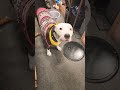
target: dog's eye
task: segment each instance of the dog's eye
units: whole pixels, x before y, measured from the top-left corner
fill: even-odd
[[[61,30],[62,30],[62,28],[58,28]]]
[[[72,28],[69,29],[72,30]]]

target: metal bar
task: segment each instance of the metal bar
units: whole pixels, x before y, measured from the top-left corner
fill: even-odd
[[[74,0],[68,0],[69,6],[69,12],[67,17],[66,22],[68,22],[68,19],[70,15],[71,9],[71,5],[73,1]],[[69,2],[70,2],[70,3],[69,4]]]
[[[74,28],[79,14],[83,3],[83,0],[81,0],[79,5],[77,14],[74,21],[73,28]]]

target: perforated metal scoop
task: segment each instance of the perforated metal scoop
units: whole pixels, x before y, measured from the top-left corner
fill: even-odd
[[[84,49],[82,45],[76,42],[69,42],[65,44],[63,48],[63,52],[64,56],[70,60],[74,61],[78,61],[82,59],[83,59],[84,55]]]

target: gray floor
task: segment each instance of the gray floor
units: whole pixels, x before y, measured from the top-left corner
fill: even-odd
[[[67,59],[63,56],[62,52],[58,51],[54,49],[52,49],[52,56],[50,57],[46,55],[46,50],[43,46],[43,44],[41,36],[35,39],[36,43],[36,48],[35,53],[36,53],[35,57],[37,69],[38,81],[38,86],[37,90],[85,90],[85,61],[84,59],[80,61],[76,62],[71,61]],[[36,21],[36,32],[39,32],[40,30],[40,28],[38,26]],[[80,39],[75,39],[74,35],[73,38],[73,39],[78,42],[80,43]],[[64,21],[60,19],[57,21],[62,22]],[[61,46],[63,46],[62,44]]]
[[[119,87],[120,83],[120,68],[118,72],[111,80],[104,83],[97,83],[99,84],[90,83],[86,82],[85,87],[86,85],[86,90],[120,90],[120,85]],[[88,26],[87,35],[88,36],[93,36],[98,37],[104,39],[108,42],[115,48],[119,55],[120,57],[120,52],[109,36],[108,33],[108,31],[99,31],[97,27],[96,26],[95,21],[92,17]]]

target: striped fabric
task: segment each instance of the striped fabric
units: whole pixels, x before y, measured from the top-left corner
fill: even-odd
[[[38,18],[39,23],[41,27],[41,30],[45,30],[42,32],[44,32],[44,36],[45,35],[47,31],[51,24],[55,24],[55,22],[51,17],[49,11],[45,8],[39,8],[36,13]]]

